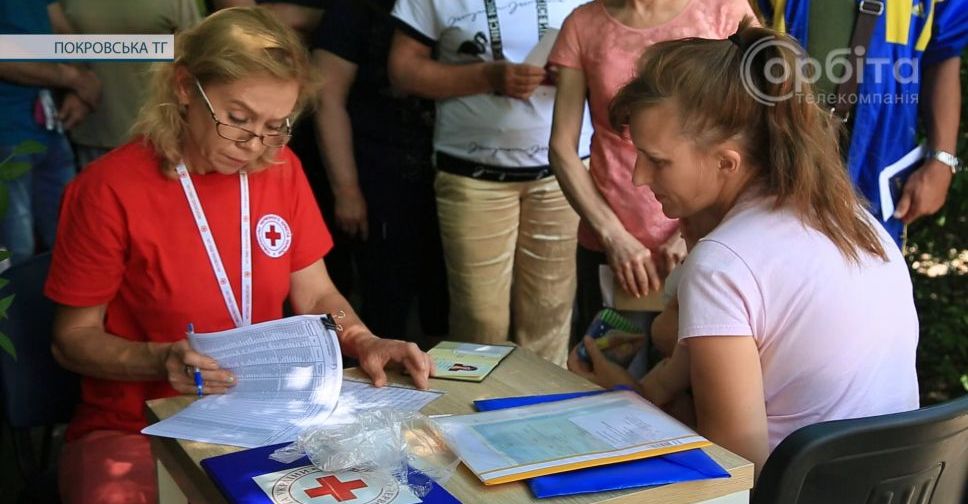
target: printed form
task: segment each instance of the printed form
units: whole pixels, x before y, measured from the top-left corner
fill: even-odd
[[[621,391],[573,399],[473,414],[438,418],[434,420],[440,426],[449,446],[485,484],[496,484],[587,467],[643,458],[710,445],[707,440],[631,391]]]
[[[215,359],[224,368],[233,372],[238,382],[227,394],[208,396],[195,402],[177,414],[141,430],[145,434],[237,446],[246,448],[293,441],[304,427],[327,422],[337,409],[343,421],[350,421],[355,412],[366,407],[391,407],[407,411],[416,411],[438,397],[440,393],[397,387],[376,388],[364,382],[343,382],[341,353],[336,333],[325,324],[326,317],[316,315],[304,315],[213,333],[189,334],[192,348]]]

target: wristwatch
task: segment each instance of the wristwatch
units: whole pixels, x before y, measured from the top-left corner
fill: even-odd
[[[927,154],[926,158],[934,159],[947,166],[951,169],[952,175],[957,175],[957,173],[965,170],[965,165],[960,159],[953,154],[942,150],[930,150]]]

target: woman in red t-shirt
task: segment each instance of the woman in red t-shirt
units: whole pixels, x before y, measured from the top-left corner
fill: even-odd
[[[175,63],[158,66],[148,101],[140,113],[136,139],[92,163],[67,189],[46,294],[60,305],[54,328],[53,354],[63,366],[83,375],[82,401],[70,426],[61,465],[61,494],[66,502],[154,502],[157,498],[154,466],[147,438],[139,433],[146,423],[143,413],[145,400],[196,391],[191,369],[201,368],[205,393],[225,393],[234,383],[234,377],[210,358],[193,351],[184,336],[188,322],[203,333],[281,318],[286,299],[295,313],[345,313],[339,338],[343,352],[356,358],[378,387],[386,383],[384,365],[403,364],[418,387],[427,388],[431,359],[412,343],[378,338],[365,327],[329,279],[322,257],[333,245],[297,159],[286,147],[292,121],[314,94],[307,55],[297,35],[259,9],[229,9],[213,15],[175,39]]]

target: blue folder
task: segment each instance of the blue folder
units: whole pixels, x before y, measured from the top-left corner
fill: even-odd
[[[541,498],[662,485],[666,484],[698,480],[730,477],[729,473],[720,466],[700,448],[637,460],[537,477],[528,481],[534,497]],[[598,391],[476,400],[474,404],[478,411],[488,411],[532,404],[564,400],[607,392],[607,390]]]
[[[268,458],[271,453],[289,443],[283,443],[245,450],[201,460],[201,465],[211,478],[228,501],[235,504],[272,504],[273,502],[252,478],[258,476],[288,469],[303,467],[311,464],[307,456],[290,463],[282,463]],[[411,484],[421,485],[432,484],[430,492],[422,498],[422,503],[435,504],[461,504],[458,500],[446,490],[421,473],[411,469],[408,478]],[[355,500],[355,494],[363,490],[356,490],[365,485],[354,481],[336,500],[352,504]]]

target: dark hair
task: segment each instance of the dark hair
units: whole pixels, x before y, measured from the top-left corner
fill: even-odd
[[[747,16],[740,24],[737,33],[726,40],[692,38],[656,43],[644,52],[635,78],[619,91],[610,105],[610,123],[621,132],[634,112],[673,99],[680,110],[683,131],[701,147],[715,145],[733,138],[742,145],[743,154],[755,171],[754,176],[766,194],[776,197],[776,207],[790,205],[805,223],[826,235],[850,261],[858,262],[862,250],[887,261],[886,254],[876,231],[863,212],[864,201],[856,192],[847,174],[839,149],[840,121],[818,106],[809,83],[797,83],[791,70],[783,79],[766,78],[770,62],[782,62],[788,70],[797,68],[798,55],[804,52],[792,38],[769,29],[752,26],[753,20]]]

